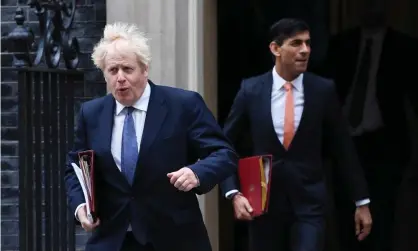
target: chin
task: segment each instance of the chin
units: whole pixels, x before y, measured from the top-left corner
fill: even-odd
[[[129,106],[133,104],[133,96],[132,98],[129,94],[129,98],[128,96],[120,96],[120,95],[116,97],[116,100],[120,103],[125,106]]]
[[[299,73],[297,74],[301,74],[307,71],[307,66],[303,66],[305,67],[299,67],[295,70]]]

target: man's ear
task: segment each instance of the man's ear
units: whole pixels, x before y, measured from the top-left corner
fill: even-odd
[[[141,68],[143,73],[145,77],[148,77],[149,70],[149,66],[144,64],[141,64]]]
[[[273,41],[273,42],[270,43],[269,46],[271,53],[276,57],[280,57],[281,52],[281,48],[277,43]]]

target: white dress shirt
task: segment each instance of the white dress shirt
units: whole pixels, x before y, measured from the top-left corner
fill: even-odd
[[[111,146],[111,152],[117,167],[121,172],[121,156],[122,136],[125,116],[127,111],[123,109],[126,107],[117,101],[114,116],[114,122],[112,131]],[[151,92],[151,88],[149,84],[147,84],[143,94],[142,95],[139,100],[134,103],[133,106],[135,109],[132,114],[135,126],[137,144],[139,153],[142,138],[149,101],[150,96]],[[84,205],[84,203],[78,206],[75,213],[77,219],[77,212],[80,207]],[[131,226],[129,226],[127,231],[131,231]]]
[[[115,111],[113,128],[112,133],[111,150],[115,163],[119,170],[121,170],[121,155],[122,137],[123,131],[124,121],[126,114],[125,106],[120,103],[116,100],[116,107]],[[139,152],[142,138],[143,131],[145,123],[147,108],[148,108],[150,93],[150,87],[148,83],[143,94],[139,100],[132,105],[135,109],[132,114],[134,122],[137,139],[138,152]]]
[[[274,128],[275,132],[281,143],[283,143],[284,131],[284,121],[286,97],[286,91],[284,85],[287,81],[285,80],[279,75],[274,67],[272,71],[273,83],[271,97],[271,114]],[[294,115],[295,129],[297,130],[301,119],[304,106],[304,95],[303,78],[303,74],[300,74],[297,78],[291,81],[293,87],[294,109]],[[358,206],[364,205],[370,202],[369,198],[364,200],[358,201],[356,203],[357,207]],[[230,190],[225,195],[227,198],[234,193],[238,192],[238,190]]]
[[[273,83],[271,97],[271,113],[273,125],[275,131],[281,143],[283,144],[284,132],[284,119],[285,115],[286,93],[284,86],[287,81],[280,77],[274,68],[272,72],[273,78]],[[294,116],[295,130],[297,130],[301,119],[304,106],[304,97],[303,78],[303,74],[300,74],[297,78],[292,81],[294,105]]]
[[[353,102],[352,98],[356,79],[359,73],[362,55],[364,51],[367,39],[372,39],[370,68],[365,100],[354,102],[364,102],[363,118],[357,128],[351,128],[352,134],[353,136],[357,136],[367,132],[372,132],[384,126],[376,95],[376,79],[379,68],[379,63],[385,35],[385,30],[381,29],[373,32],[363,30],[360,43],[360,48],[356,67],[356,71],[350,91],[347,97],[345,105],[343,109],[346,114],[349,114],[349,110]]]

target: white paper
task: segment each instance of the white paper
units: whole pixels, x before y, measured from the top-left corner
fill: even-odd
[[[270,158],[263,158],[264,171],[266,180],[266,184],[268,185],[270,176],[271,167],[271,163],[269,159]]]
[[[81,168],[76,164],[75,163],[71,163],[72,166],[76,174],[82,188],[84,196],[86,202],[86,206],[87,216],[90,222],[93,222],[93,218],[91,212],[91,207],[89,197],[91,197],[91,195],[88,191],[91,186],[90,181],[85,181],[83,175]]]

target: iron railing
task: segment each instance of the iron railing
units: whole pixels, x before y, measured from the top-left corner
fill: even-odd
[[[67,209],[67,198],[63,179],[67,152],[73,143],[74,127],[74,105],[73,90],[75,82],[83,81],[84,76],[81,72],[73,70],[66,70],[25,68],[19,70],[18,76],[19,94],[19,169],[20,189],[19,200],[19,238],[21,251],[60,250],[71,251],[75,250],[75,238],[74,215]]]

